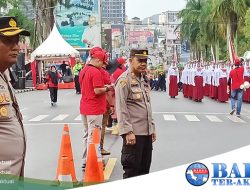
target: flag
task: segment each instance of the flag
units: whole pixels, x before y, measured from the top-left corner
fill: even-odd
[[[178,61],[176,48],[174,48],[174,52],[173,63],[177,64]]]
[[[215,61],[215,57],[212,45],[211,46],[211,52],[213,60],[214,63]]]
[[[204,61],[203,58],[203,54],[201,50],[201,54],[200,61],[203,65]]]
[[[235,62],[235,57],[236,59],[234,48],[232,42],[231,37],[229,34],[228,41],[229,55],[231,63],[234,64]]]

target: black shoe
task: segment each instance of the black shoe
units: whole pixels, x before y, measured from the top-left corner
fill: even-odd
[[[82,171],[85,171],[86,165],[87,164],[83,164],[82,167]]]
[[[231,110],[233,111],[230,112],[230,115],[233,115],[236,110],[235,108]]]
[[[109,155],[112,154],[108,151],[104,149],[101,149],[101,154],[104,155]]]

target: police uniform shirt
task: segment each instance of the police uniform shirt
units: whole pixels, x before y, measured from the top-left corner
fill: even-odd
[[[11,85],[6,78],[1,72],[0,75],[0,171],[13,175],[18,176],[23,176],[24,159],[25,151],[25,138],[23,126],[21,113],[20,113],[17,101],[14,95],[13,89]]]
[[[136,135],[150,135],[155,131],[155,127],[152,116],[152,112],[150,100],[150,86],[148,82],[142,77],[140,78],[136,77],[134,73],[128,70],[122,74],[119,78],[116,83],[115,91],[116,97],[116,102],[117,118],[119,123],[120,129],[120,135],[126,134],[132,131]]]

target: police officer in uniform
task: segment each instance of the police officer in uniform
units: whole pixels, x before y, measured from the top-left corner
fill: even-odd
[[[19,177],[24,176],[24,163],[25,155],[26,143],[23,125],[22,120],[22,116],[16,99],[14,93],[14,91],[9,81],[9,76],[7,76],[6,72],[12,65],[16,63],[19,52],[19,48],[18,44],[20,35],[30,36],[29,32],[25,30],[18,27],[15,17],[0,17],[0,173],[0,181],[3,176],[2,174],[8,174],[15,177],[18,177],[14,179],[19,179]],[[0,184],[0,190],[2,185],[6,185],[3,189],[13,189],[13,185],[18,184],[11,181],[9,185],[7,181],[6,184]]]
[[[132,49],[130,53],[130,68],[121,75],[117,81],[115,90],[116,96],[116,102],[117,114],[118,122],[120,127],[119,132],[123,139],[123,143],[121,161],[124,171],[123,178],[127,178],[145,174],[148,174],[150,169],[152,154],[152,144],[156,139],[155,126],[153,121],[152,114],[150,99],[150,86],[149,81],[146,76],[147,74],[147,66],[148,50],[144,49]]]

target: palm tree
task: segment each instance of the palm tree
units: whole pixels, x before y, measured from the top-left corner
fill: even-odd
[[[234,38],[237,32],[239,26],[238,25],[240,20],[245,16],[247,8],[246,0],[218,0],[217,8],[215,12],[215,18],[222,18],[225,23],[226,23],[227,29],[227,34]]]
[[[200,23],[199,23],[202,6],[202,5],[205,0],[189,0],[187,3],[186,8],[181,11],[180,10],[179,17],[181,17],[182,18],[181,31],[183,37],[189,39],[192,51],[193,53],[194,51],[197,56],[199,51],[200,51],[199,44],[201,38],[200,27]]]

